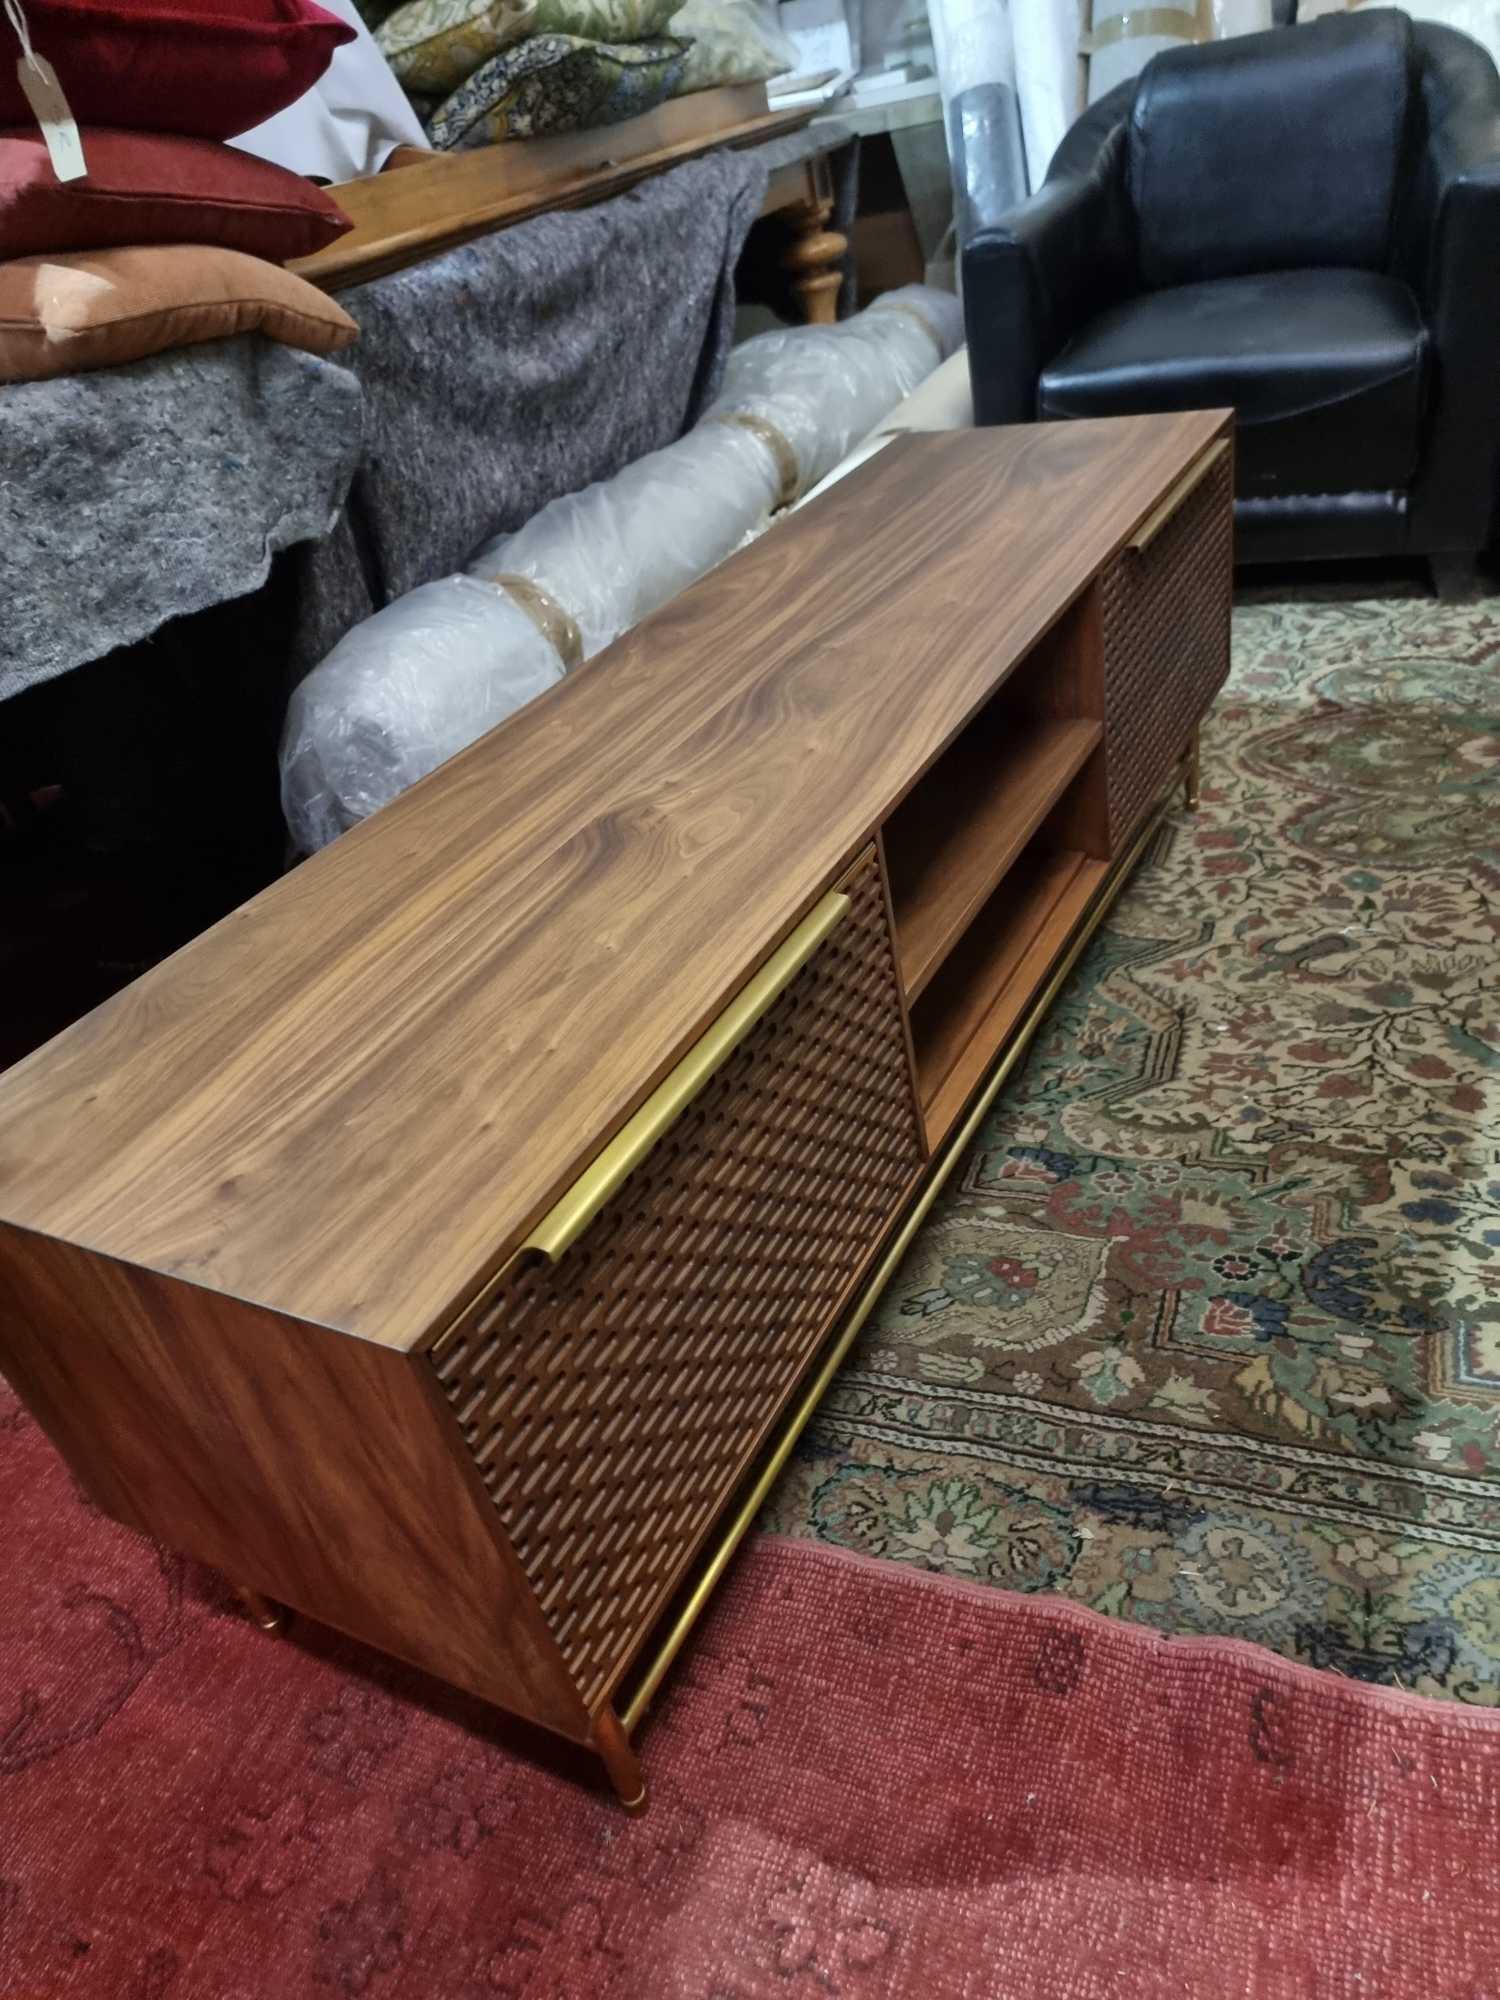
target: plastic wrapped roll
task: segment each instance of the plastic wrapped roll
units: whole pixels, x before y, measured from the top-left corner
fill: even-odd
[[[928,10],[950,162],[956,184],[961,185],[964,159],[972,158],[973,120],[980,117],[985,125],[989,177],[1000,180],[1005,203],[1019,201],[1028,189],[1010,5],[1007,0],[929,0]]]
[[[834,465],[960,343],[961,310],[952,295],[907,286],[838,327],[789,329],[749,340],[731,356],[719,401],[693,432],[602,482],[552,502],[523,527],[482,547],[463,575],[422,586],[354,628],[300,686],[290,704],[282,749],[282,797],[293,840],[306,852],[325,844],[512,713],[728,556]]]
[[[742,427],[704,422],[675,444],[646,456],[610,479],[551,502],[518,531],[487,544],[469,564],[471,578],[523,577],[533,583],[574,619],[582,640],[582,657],[590,657],[733,551],[756,521],[770,516],[783,480],[771,445]]]
[[[1189,0],[1189,4],[1142,5],[1136,0],[1094,0],[1092,30],[1089,37],[1088,100],[1091,105],[1121,82],[1135,76],[1153,56],[1168,49],[1209,38],[1210,28],[1208,0]]]
[[[1194,0],[1174,6],[1138,6],[1134,0],[1095,0],[1088,94],[1091,104],[1117,84],[1137,74],[1154,54],[1182,43],[1224,39],[1273,27],[1272,0]]]
[[[962,343],[962,309],[955,296],[923,286],[907,286],[885,294],[860,315],[833,328],[804,327],[757,336],[732,352],[715,413],[733,411],[756,416],[786,439],[797,458],[799,494],[817,482],[885,415]]]
[[[281,757],[283,807],[293,841],[306,853],[325,845],[563,677],[563,662],[535,620],[506,594],[462,575],[422,585],[357,625],[297,688],[288,707]]]
[[[966,346],[954,354],[897,406],[798,503],[799,508],[825,491],[905,432],[936,432],[973,427],[973,395]]]
[[[973,213],[996,214],[1023,200],[1027,188],[1026,161],[1020,135],[1020,123],[1013,95],[1002,85],[980,85],[964,91],[947,106],[947,140],[953,185],[955,214],[961,243],[967,239]]]
[[[1223,39],[1243,34],[1268,30],[1275,24],[1272,0],[1208,0],[1211,33],[1214,39]]]
[[[601,483],[550,503],[520,530],[484,546],[468,566],[474,577],[524,576],[576,619],[588,658],[714,566],[843,458],[853,443],[918,384],[961,339],[961,308],[951,295],[909,286],[886,295],[856,318],[830,328],[799,327],[757,336],[731,352],[720,397],[694,432]]]
[[[929,432],[971,428],[974,423],[973,396],[967,348],[963,347],[953,354],[919,384],[901,403],[882,418],[876,428],[875,435],[892,435],[907,431]]]
[[[1042,184],[1058,146],[1084,106],[1079,51],[1088,23],[1088,0],[1012,0],[1011,14],[1016,56],[1017,87],[1029,184],[1033,190]]]

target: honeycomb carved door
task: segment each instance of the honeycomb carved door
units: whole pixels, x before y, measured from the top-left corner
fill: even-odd
[[[923,1167],[925,1154],[907,1053],[883,883],[873,848],[841,884],[851,903],[843,921],[574,1244],[555,1264],[536,1259],[510,1272],[494,1295],[432,1348],[429,1359],[585,1705],[596,1709],[611,1691],[795,1389]]]

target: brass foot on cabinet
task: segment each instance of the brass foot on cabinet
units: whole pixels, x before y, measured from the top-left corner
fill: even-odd
[[[285,1608],[275,1603],[249,1586],[234,1584],[233,1588],[251,1619],[262,1629],[271,1633],[279,1633],[287,1627],[288,1614]]]
[[[594,1719],[593,1746],[603,1762],[620,1804],[625,1811],[637,1815],[646,1811],[648,1795],[639,1761],[613,1708],[606,1708]]]

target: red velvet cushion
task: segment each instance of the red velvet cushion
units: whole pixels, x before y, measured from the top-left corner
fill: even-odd
[[[227,139],[243,133],[296,100],[322,75],[338,45],[355,39],[355,29],[311,0],[24,0],[36,52],[52,62],[77,123]],[[16,75],[14,37],[6,29],[0,71],[0,127],[19,126],[32,120]]]
[[[353,225],[337,204],[313,184],[284,169],[214,141],[85,127],[81,130],[88,177],[59,185],[39,131],[34,127],[0,134],[0,258],[121,246],[191,242],[228,247],[273,262],[283,262],[321,248]]]

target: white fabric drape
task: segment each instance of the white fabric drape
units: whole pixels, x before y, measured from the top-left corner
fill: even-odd
[[[1088,19],[1087,0],[1012,0],[1012,19],[1016,50],[1016,74],[1030,184],[1033,189],[1042,184],[1056,149],[1083,106],[1079,49]]]
[[[355,28],[357,39],[336,49],[326,73],[295,103],[229,143],[302,175],[338,182],[377,173],[393,150],[404,145],[426,149],[429,143],[412,107],[351,0],[319,0]]]
[[[1140,70],[1157,51],[1209,35],[1216,40],[1272,26],[1272,0],[1171,0],[1143,11],[1141,0],[928,0],[940,88],[955,169],[962,172],[961,148],[954,142],[971,92],[979,93],[988,110],[987,132],[995,133],[994,105],[1000,94],[1011,93],[1017,106],[1024,147],[1024,179],[1031,190],[1041,185],[1059,144],[1083,107]],[[1101,45],[1086,65],[1079,55],[1092,34],[1102,30]],[[1133,20],[1155,32],[1129,33]]]

